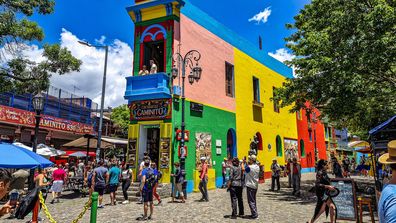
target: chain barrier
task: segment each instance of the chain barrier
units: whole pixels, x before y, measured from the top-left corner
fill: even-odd
[[[39,199],[45,214],[47,217],[47,218],[50,222],[51,223],[57,223],[51,215],[46,205],[41,191],[39,193]]]
[[[53,217],[51,215],[49,211],[47,206],[46,206],[41,190],[39,194],[39,199],[45,214],[50,223],[57,223]],[[79,214],[76,219],[73,220],[72,223],[78,223],[82,218],[85,214],[87,210],[91,207],[91,202],[92,204],[91,197],[85,204],[83,209]]]

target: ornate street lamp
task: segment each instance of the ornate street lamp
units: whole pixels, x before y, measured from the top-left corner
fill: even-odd
[[[196,50],[191,50],[186,53],[184,57],[179,53],[173,54],[173,62],[179,62],[182,71],[181,75],[182,79],[182,90],[181,94],[182,102],[182,110],[181,131],[180,154],[180,164],[181,172],[185,175],[185,157],[186,159],[185,138],[185,91],[184,93],[185,85],[186,69],[190,69],[190,75],[188,75],[188,80],[191,85],[196,81],[197,81],[201,78],[202,70],[198,63],[202,55]],[[178,68],[174,67],[172,70],[172,75],[173,79],[177,78],[179,74]]]
[[[33,152],[36,153],[37,149],[37,141],[39,129],[39,125],[41,117],[41,115],[40,115],[43,110],[44,106],[44,97],[39,90],[39,93],[32,98],[32,104],[34,109],[36,113],[35,118],[36,122],[35,123],[35,128],[33,142]],[[34,187],[34,169],[31,169],[30,171],[29,182],[29,190],[33,189]]]

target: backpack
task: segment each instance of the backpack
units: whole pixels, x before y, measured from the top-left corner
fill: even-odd
[[[163,175],[161,171],[158,171],[157,179],[159,182],[162,178],[162,174]]]
[[[28,194],[21,200],[19,205],[16,210],[15,215],[16,218],[19,219],[23,219],[32,211],[35,206],[37,201],[39,198],[40,187],[35,187],[35,188],[28,192]]]
[[[148,190],[152,190],[152,189],[155,185],[157,182],[157,177],[154,173],[154,170],[150,168],[147,169],[145,185]]]

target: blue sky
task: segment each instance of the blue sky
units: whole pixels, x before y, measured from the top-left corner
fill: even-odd
[[[102,49],[89,48],[78,44],[77,40],[85,40],[92,43],[96,41],[110,45],[107,75],[105,106],[117,106],[126,102],[123,96],[125,85],[125,77],[132,74],[134,24],[126,11],[126,7],[133,5],[134,0],[57,0],[54,14],[44,16],[35,14],[31,19],[38,22],[45,32],[45,40],[40,43],[35,43],[24,53],[28,57],[40,60],[42,52],[41,43],[59,43],[70,50],[74,56],[83,61],[80,71],[61,76],[53,75],[51,79],[51,85],[58,87],[75,94],[88,97],[99,103],[101,94],[100,93],[103,70],[104,53]],[[285,48],[284,38],[290,35],[292,31],[286,29],[284,24],[293,22],[293,18],[298,12],[309,0],[221,0],[217,1],[211,0],[188,0],[193,4],[241,36],[258,45],[258,36],[261,35],[263,42],[263,50],[281,61],[291,59],[292,55]],[[251,18],[263,19],[258,22]]]
[[[268,52],[275,52],[276,50],[284,47],[284,38],[292,32],[285,29],[285,24],[293,22],[293,18],[304,5],[310,1],[306,0],[240,0],[233,0],[229,1],[223,0],[189,0],[194,4],[211,16],[253,43],[257,43],[259,34],[262,36],[264,50]],[[80,38],[85,39],[92,42],[102,36],[106,36],[107,41],[118,39],[132,46],[133,38],[133,30],[134,26],[125,9],[128,6],[134,5],[132,0],[65,0],[56,2],[55,13],[47,16],[33,16],[33,20],[37,21],[44,29],[46,34],[45,40],[52,43],[59,42],[61,32],[63,27]],[[261,12],[270,6],[271,13],[266,23],[249,22],[248,19]]]

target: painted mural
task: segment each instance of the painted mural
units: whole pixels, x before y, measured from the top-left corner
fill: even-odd
[[[290,159],[297,158],[297,160],[299,159],[298,150],[298,141],[293,139],[284,139],[285,157],[285,161],[287,161],[290,157]]]
[[[196,166],[199,166],[201,157],[205,157],[208,164],[209,163],[210,164],[211,163],[212,155],[211,149],[212,143],[212,135],[209,133],[196,133],[195,138],[196,136]]]

